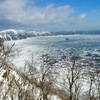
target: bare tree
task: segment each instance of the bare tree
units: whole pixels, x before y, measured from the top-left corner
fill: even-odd
[[[2,79],[2,83],[1,81],[2,85],[1,83],[1,88],[3,88],[2,93],[1,91],[2,96],[1,97],[0,96],[1,100],[5,100],[3,99],[7,98],[8,93],[9,94],[11,87],[13,78],[12,78],[10,73],[12,68],[11,65],[12,67],[12,62],[11,62],[15,56],[16,53],[13,47],[14,47],[14,44],[10,46],[8,45],[4,45],[4,44],[0,46],[0,72],[2,76],[1,75]],[[3,87],[5,84],[6,86],[7,87]],[[6,80],[6,84],[5,83]]]
[[[65,70],[66,70],[64,75],[62,76],[66,76],[64,78],[64,85],[62,85],[66,88],[66,92],[68,96],[68,100],[79,100],[80,95],[80,91],[82,86],[80,79],[81,79],[81,74],[82,70],[81,66],[77,60],[77,55],[76,57],[73,53],[72,55],[70,55],[68,60],[66,64]]]
[[[96,54],[95,53],[92,57],[93,62],[92,60],[93,64],[93,69],[95,76],[94,83],[95,81],[95,86],[97,90],[97,96],[98,100],[100,100],[100,55]]]
[[[55,79],[55,75],[57,74],[56,71],[56,66],[53,65],[56,63],[56,60],[51,57],[48,55],[43,55],[43,64],[44,65],[40,66],[40,74],[39,83],[41,88],[41,92],[40,93],[41,97],[39,97],[43,100],[49,100],[48,97],[50,93],[52,88],[53,88],[53,86]]]

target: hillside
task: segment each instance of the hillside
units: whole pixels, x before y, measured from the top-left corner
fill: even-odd
[[[84,31],[61,31],[55,32],[41,31],[40,32],[34,31],[27,31],[21,30],[10,29],[6,30],[0,31],[0,38],[1,36],[4,40],[5,41],[15,40],[24,39],[31,37],[44,36],[49,36],[64,35],[72,35],[79,34],[83,35],[84,33],[84,35],[89,34],[93,34],[91,35],[96,34],[100,34],[100,30],[96,30]]]
[[[25,39],[30,37],[41,36],[46,36],[51,34],[48,32],[43,32],[29,31],[29,32],[22,30],[18,30],[10,29],[8,30],[0,31],[0,37],[1,37],[6,41],[14,40]]]

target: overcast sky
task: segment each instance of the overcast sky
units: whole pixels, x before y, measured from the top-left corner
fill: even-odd
[[[9,29],[21,29],[28,30],[45,31],[57,31],[76,30],[96,30],[100,29],[100,0],[0,0],[0,30]]]

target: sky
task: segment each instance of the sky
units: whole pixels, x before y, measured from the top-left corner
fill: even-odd
[[[100,0],[0,0],[0,30],[11,29],[24,30],[28,30],[33,31],[31,30],[40,31],[60,31],[79,30],[100,30]]]

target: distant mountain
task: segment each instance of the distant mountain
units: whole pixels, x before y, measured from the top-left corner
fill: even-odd
[[[88,31],[61,31],[55,32],[51,32],[52,35],[73,35],[78,34],[82,35],[91,34],[91,35],[96,34],[100,34],[100,30],[90,30]]]
[[[96,30],[92,31],[94,30],[88,31],[65,31],[53,32],[43,31],[39,32],[33,31],[29,31],[19,30],[10,29],[6,30],[0,31],[0,38],[1,36],[4,40],[5,41],[15,40],[24,39],[31,37],[44,36],[51,36],[55,35],[53,36],[58,35],[68,35],[83,34],[100,34],[100,30]]]
[[[25,39],[31,37],[42,36],[46,36],[50,35],[50,32],[40,32],[32,31],[28,32],[23,30],[19,30],[9,29],[8,30],[0,31],[0,37],[1,37],[6,41],[14,40]]]

